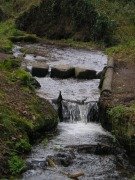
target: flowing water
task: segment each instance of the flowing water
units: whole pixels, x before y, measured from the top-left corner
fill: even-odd
[[[53,180],[63,180],[70,179],[67,175],[80,172],[84,172],[84,176],[79,177],[80,180],[90,180],[97,179],[101,180],[116,179],[127,179],[127,172],[125,168],[123,154],[121,153],[116,153],[106,152],[108,153],[97,152],[98,144],[103,144],[109,148],[113,143],[113,138],[110,133],[105,131],[100,124],[96,122],[98,118],[98,111],[97,102],[100,95],[98,87],[99,83],[99,79],[89,80],[65,79],[64,80],[60,79],[50,78],[49,74],[44,78],[36,78],[41,85],[41,87],[37,92],[38,96],[48,99],[54,106],[57,109],[56,101],[61,90],[63,100],[62,103],[62,108],[63,122],[59,123],[56,135],[50,137],[48,142],[46,138],[41,142],[32,148],[32,152],[28,155],[27,160],[29,167],[27,171],[22,175],[22,179]],[[47,45],[21,45],[26,48],[35,48],[38,54],[24,54],[24,61],[22,65],[26,65],[30,70],[33,63],[37,62],[47,63],[51,69],[54,65],[67,64],[74,67],[81,67],[93,69],[98,72],[103,69],[107,62],[107,58],[103,53],[99,52],[82,50],[78,50],[70,48],[63,48]],[[15,57],[22,56],[22,53],[20,52],[21,46],[15,46],[13,52]],[[48,162],[51,162],[47,159],[51,159],[52,167]],[[96,149],[92,149],[96,147]]]

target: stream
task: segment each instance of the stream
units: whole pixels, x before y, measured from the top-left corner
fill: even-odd
[[[128,179],[129,169],[128,161],[126,159],[125,152],[113,141],[115,140],[111,134],[105,130],[97,120],[99,115],[97,103],[100,96],[100,92],[98,88],[100,80],[99,79],[85,80],[80,80],[72,78],[66,79],[51,78],[49,74],[43,78],[36,78],[42,87],[36,91],[39,96],[49,100],[57,111],[57,106],[55,102],[61,92],[63,100],[62,101],[62,108],[63,122],[59,122],[56,134],[49,137],[49,141],[45,138],[40,142],[33,146],[31,153],[27,157],[28,170],[24,172],[21,179],[26,180],[67,180],[72,178],[69,176],[81,173],[81,176],[71,179],[87,180],[99,180]],[[98,51],[91,51],[80,49],[79,50],[66,47],[57,47],[53,45],[27,44],[21,44],[15,46],[13,50],[14,57],[22,57],[24,58],[22,66],[27,66],[30,72],[33,64],[34,63],[49,64],[49,72],[54,65],[69,65],[73,67],[81,67],[95,70],[100,73],[107,64],[107,56]],[[20,52],[22,48],[28,49],[32,49],[34,53],[28,53],[24,54]]]

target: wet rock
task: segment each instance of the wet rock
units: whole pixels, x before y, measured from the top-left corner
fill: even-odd
[[[32,75],[38,77],[45,77],[47,75],[49,68],[50,67],[46,64],[42,65],[34,65],[32,68]]]
[[[87,69],[76,67],[75,70],[75,77],[79,79],[95,79],[96,77],[96,71],[94,70]]]
[[[41,87],[40,83],[34,78],[32,78],[31,83],[31,85],[35,87],[37,89]]]
[[[69,151],[65,152],[60,152],[56,154],[53,156],[48,156],[46,160],[48,163],[48,165],[52,167],[53,166],[54,167],[60,165],[66,167],[72,164],[73,162],[73,160],[75,157],[74,153],[72,151],[68,152]]]
[[[87,121],[90,122],[98,122],[99,121],[99,117],[98,106],[96,102],[95,104],[93,104],[91,108],[89,110],[87,117]]]
[[[75,76],[75,68],[73,67],[71,67],[67,65],[58,65],[60,66],[55,66],[51,68],[51,77],[54,78],[59,78],[63,79],[70,78]]]
[[[60,121],[63,121],[63,117],[62,108],[62,99],[63,101],[62,95],[60,90],[59,96],[57,100],[58,112],[58,114]]]
[[[117,147],[112,146],[105,144],[89,144],[91,145],[87,144],[83,144],[85,145],[71,145],[66,147],[66,148],[70,148],[75,149],[78,151],[76,152],[83,153],[90,153],[100,155],[108,155],[112,154],[115,155],[119,153],[119,154],[121,153],[121,149]]]
[[[29,162],[27,162],[27,169],[37,169],[35,168],[46,169],[47,168],[47,164],[46,160],[33,160]]]

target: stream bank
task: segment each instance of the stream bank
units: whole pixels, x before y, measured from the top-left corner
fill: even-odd
[[[58,118],[57,113],[49,102],[44,99],[38,97],[35,92],[35,88],[37,83],[30,75],[20,68],[21,60],[13,58],[11,55],[7,55],[3,53],[0,53],[0,178],[13,174],[13,175],[22,172],[26,167],[24,159],[24,154],[30,152],[31,148],[32,141],[48,130],[51,130],[57,127],[58,122]]]
[[[71,78],[67,79],[51,78],[49,73],[45,78],[36,78],[42,87],[37,92],[39,96],[49,100],[57,110],[57,106],[56,102],[60,91],[62,96],[62,108],[63,122],[60,122],[58,126],[58,133],[48,141],[46,143],[46,139],[32,148],[32,152],[27,157],[28,170],[23,174],[22,179],[42,179],[46,178],[49,180],[54,179],[68,179],[67,174],[81,173],[85,175],[80,178],[83,179],[128,179],[132,170],[132,168],[129,163],[124,150],[115,142],[111,134],[107,132],[101,127],[100,123],[92,122],[98,115],[97,103],[100,96],[100,92],[98,86],[100,81],[99,79],[81,80]],[[77,50],[70,48],[60,48],[55,46],[43,45],[38,44],[36,45],[26,45],[27,48],[35,46],[38,51],[44,53],[44,55],[40,56],[32,54],[25,54],[23,65],[30,71],[31,71],[33,64],[41,62],[49,65],[50,69],[55,65],[59,65],[66,64],[74,66],[80,66],[86,68],[91,68],[97,71],[101,71],[107,63],[107,57],[100,52],[81,50]],[[17,46],[14,55],[23,55],[20,52],[21,47]]]
[[[134,92],[135,82],[134,78],[135,72],[135,65],[129,62],[119,61],[115,60],[114,72],[112,84],[112,91],[110,96],[102,95],[101,95],[99,103],[99,106],[100,120],[103,126],[103,127],[112,132],[119,141],[127,151],[127,152],[135,161],[135,112],[134,108],[135,102],[135,90]]]

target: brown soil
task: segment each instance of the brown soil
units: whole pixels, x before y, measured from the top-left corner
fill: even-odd
[[[7,58],[11,56],[12,55],[10,55],[3,53],[0,52],[0,60],[6,59]]]
[[[101,96],[99,104],[100,104],[100,108],[101,122],[104,127],[112,132],[119,141],[125,148],[128,152],[134,156],[135,142],[135,109],[134,111],[135,103],[135,64],[130,64],[129,62],[115,61],[115,66],[112,84],[112,91],[111,95],[108,96],[102,95]],[[107,113],[108,109],[112,110],[113,106],[119,108],[115,111],[112,112],[117,113],[117,114],[112,115],[109,117]],[[124,109],[125,113],[121,114],[120,107],[126,108]],[[118,120],[117,118],[118,115]]]
[[[133,64],[122,62],[116,62],[115,64],[115,68],[113,80],[112,85],[112,96],[110,97],[111,103],[113,106],[116,105],[121,104],[129,106],[130,105],[135,102],[135,65]]]

